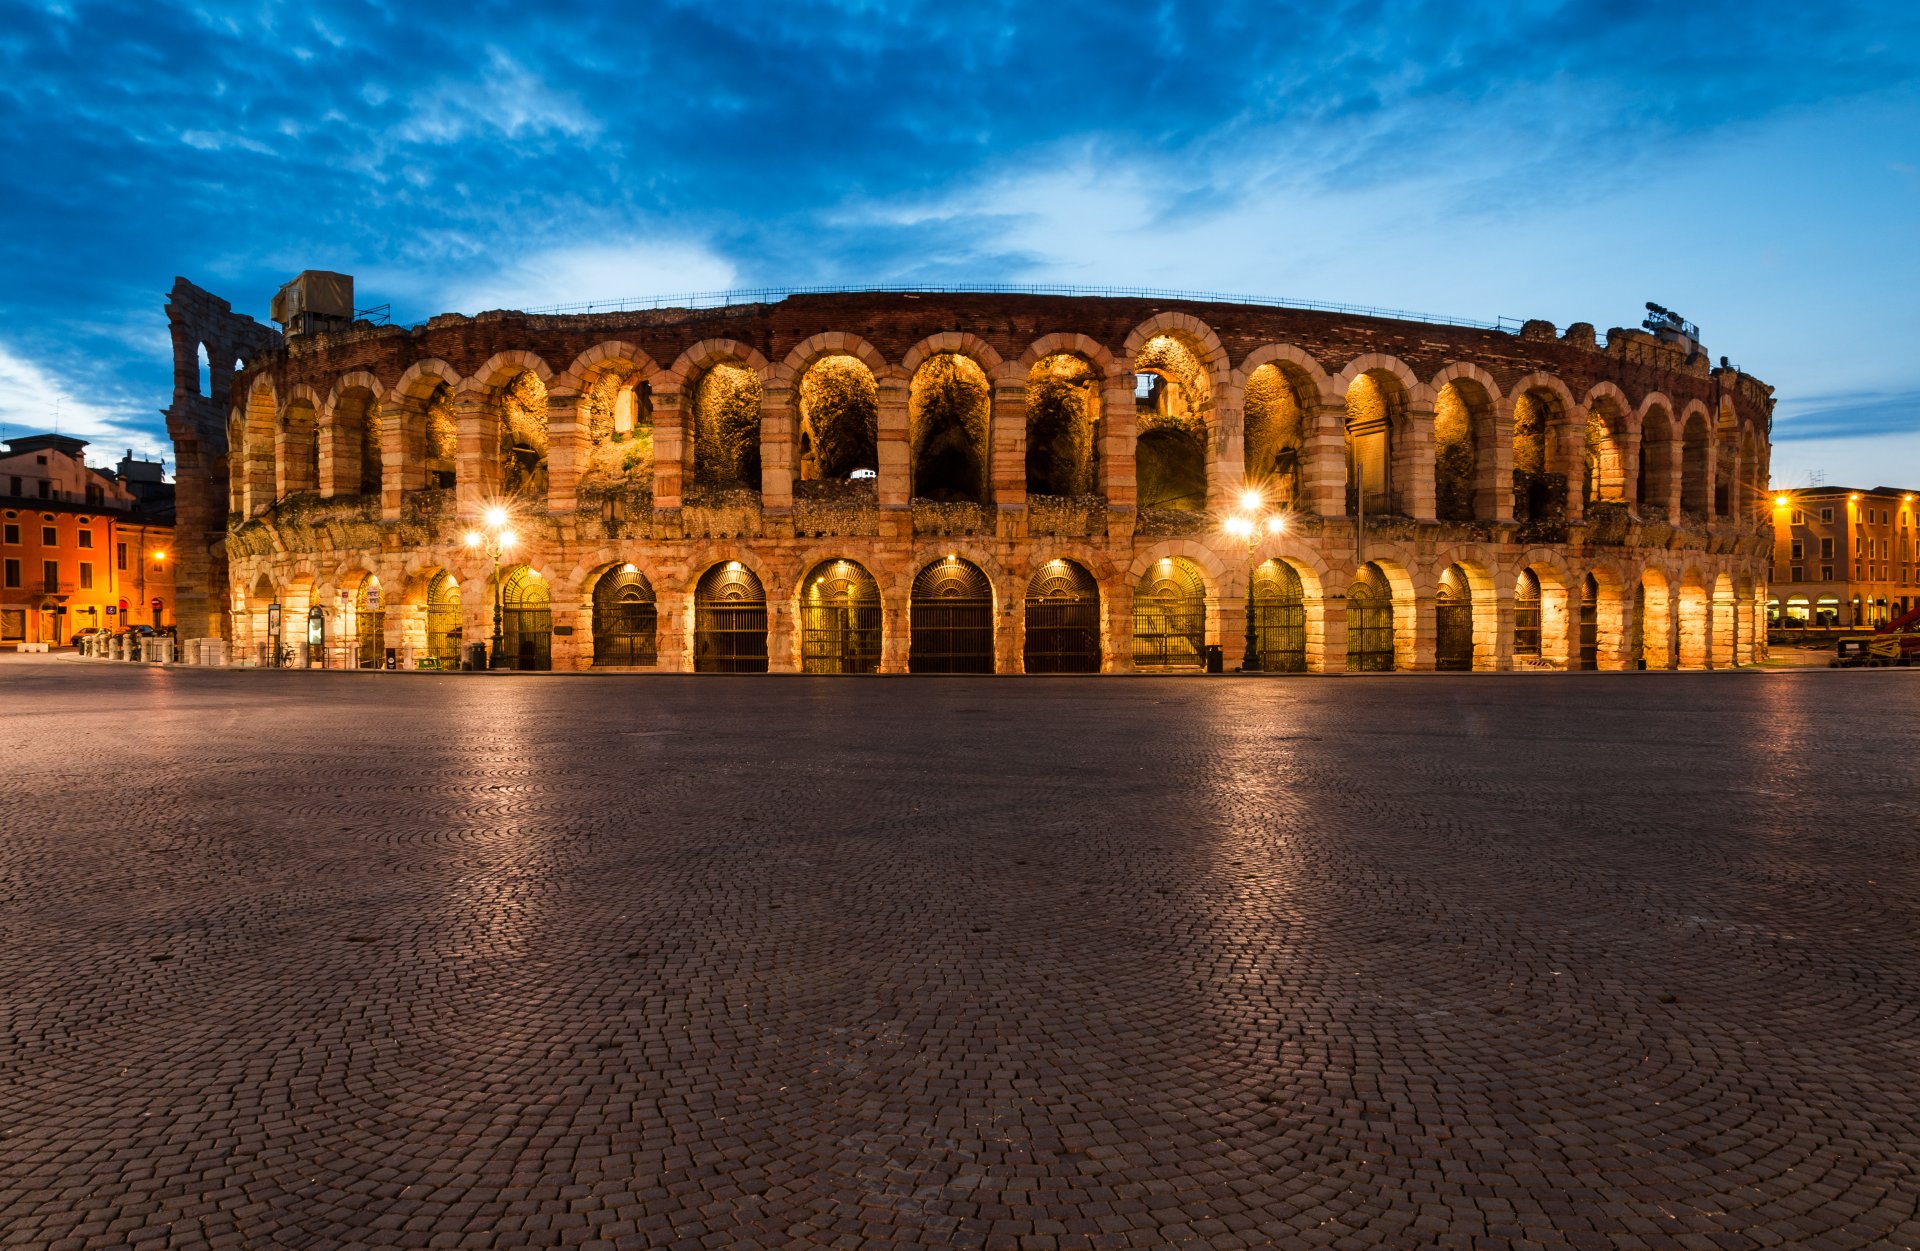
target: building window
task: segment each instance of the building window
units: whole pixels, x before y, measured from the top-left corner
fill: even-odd
[[[21,541],[21,532],[19,524],[6,524],[4,528],[4,542],[9,545],[19,545]]]
[[[1825,582],[1829,582],[1833,580],[1832,565],[1821,565],[1821,581]]]
[[[121,570],[127,570],[127,545],[123,542],[116,545],[117,564],[117,568]]]
[[[1792,511],[1792,524],[1797,525],[1801,525],[1805,523],[1805,515],[1803,511],[1797,509]]]
[[[93,546],[93,532],[89,529],[83,529],[78,532],[78,546],[83,549],[91,549]]]
[[[10,483],[9,494],[16,497],[20,495],[22,491],[22,479],[18,476],[10,476]]]
[[[49,560],[43,562],[43,589],[45,593],[56,593],[59,588],[59,567],[57,561]]]
[[[93,583],[93,568],[91,563],[83,562],[79,564],[79,589],[92,589]]]
[[[56,527],[44,525],[42,535],[42,545],[49,547],[58,546],[58,536]]]
[[[1797,583],[1803,580],[1803,566],[1796,565],[1791,567],[1791,572],[1790,581]]]
[[[5,559],[4,564],[4,587],[9,588],[20,588],[22,581],[22,562],[18,559]]]
[[[1798,560],[1802,559],[1804,555],[1804,545],[1802,540],[1798,539],[1793,539],[1790,545],[1790,553],[1791,559]]]
[[[1831,559],[1833,555],[1834,544],[1832,538],[1823,538],[1821,541],[1821,548],[1820,552],[1822,559]]]
[[[47,480],[41,480],[38,484],[38,496],[42,499],[51,499],[51,483]]]
[[[1833,510],[1830,508],[1822,508],[1820,512],[1820,517],[1822,522],[1829,523],[1833,521]]]

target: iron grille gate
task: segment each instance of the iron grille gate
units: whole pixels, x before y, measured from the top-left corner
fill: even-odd
[[[429,585],[428,596],[426,649],[430,657],[441,670],[459,668],[463,634],[459,589],[449,574],[443,571],[434,575]]]
[[[850,561],[836,560],[817,567],[807,578],[802,608],[802,672],[829,674],[857,674],[877,672],[881,652],[882,612],[877,584],[862,566]]]
[[[954,556],[925,568],[914,580],[910,603],[909,671],[921,673],[994,673],[993,611],[990,582],[977,567]]]
[[[1526,570],[1521,576],[1515,595],[1514,610],[1514,652],[1517,657],[1539,657],[1541,653],[1542,616],[1540,587],[1536,575]]]
[[[1629,650],[1629,659],[1633,669],[1646,669],[1645,633],[1646,597],[1644,584],[1636,585],[1630,629]]]
[[[1255,607],[1256,646],[1262,672],[1303,672],[1307,669],[1306,646],[1306,611],[1303,588],[1298,573],[1290,566],[1278,561],[1268,561],[1257,570],[1253,586]]]
[[[1579,644],[1578,667],[1583,670],[1593,670],[1597,668],[1598,641],[1597,614],[1597,582],[1590,574],[1583,585],[1579,614]]]
[[[1197,569],[1184,559],[1170,558],[1156,563],[1147,573],[1136,592],[1134,616],[1134,661],[1137,668],[1156,669],[1199,669],[1205,666],[1205,584]]]
[[[767,673],[767,610],[764,591],[757,577],[736,561],[709,569],[696,587],[695,624],[695,671],[717,673]]]
[[[1023,666],[1026,673],[1098,673],[1101,666],[1098,588],[1092,576],[1078,564],[1062,559],[1043,565],[1030,582],[1025,607]]]
[[[657,608],[653,591],[645,577],[636,570],[620,570],[604,575],[595,587],[593,615],[594,666],[654,666],[657,662]]]
[[[551,670],[552,617],[548,587],[540,576],[523,566],[509,574],[501,593],[501,624],[504,652],[514,668],[521,670]]]
[[[1394,670],[1394,624],[1391,594],[1383,576],[1374,566],[1368,565],[1350,584],[1348,592],[1348,650],[1347,667],[1350,671],[1385,672]]]
[[[1472,670],[1473,662],[1473,610],[1470,591],[1457,570],[1450,568],[1443,574],[1436,598],[1436,669],[1444,671]]]

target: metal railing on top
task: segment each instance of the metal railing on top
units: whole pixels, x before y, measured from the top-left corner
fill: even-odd
[[[789,286],[723,290],[590,301],[517,310],[530,315],[564,315],[625,312],[673,308],[704,309],[773,302],[800,295],[869,294],[1001,294],[1149,299],[1272,307],[1385,318],[1514,333],[1506,325],[1512,318],[1487,321],[1352,304],[1286,298],[1158,288],[996,283],[959,285]]]

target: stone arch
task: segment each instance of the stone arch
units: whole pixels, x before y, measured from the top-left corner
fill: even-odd
[[[1642,669],[1672,669],[1678,663],[1673,648],[1672,594],[1666,574],[1659,567],[1650,565],[1643,569],[1636,584],[1635,600],[1631,613],[1631,636],[1637,647],[1637,654],[1630,654],[1629,664]]]
[[[533,353],[517,350],[498,353],[467,380],[464,390],[478,401],[472,408],[485,414],[480,432],[485,455],[481,482],[504,498],[515,500],[519,506],[544,508],[548,496],[550,465],[549,395],[546,383],[553,377],[545,362]]]
[[[1181,340],[1196,356],[1207,370],[1210,400],[1221,392],[1229,382],[1230,370],[1227,354],[1214,330],[1202,320],[1187,313],[1168,311],[1155,314],[1134,327],[1125,340],[1118,359],[1130,362],[1137,368],[1141,356],[1154,339],[1164,336]]]
[[[1564,519],[1575,504],[1570,494],[1578,488],[1568,465],[1569,437],[1578,408],[1564,382],[1552,373],[1536,372],[1518,380],[1510,390],[1510,438],[1514,516],[1517,521],[1540,523]]]
[[[1084,359],[1102,379],[1112,379],[1125,372],[1111,351],[1098,340],[1077,332],[1056,332],[1035,340],[1013,364],[1011,371],[1017,375],[1026,375],[1041,359],[1058,354],[1076,355]]]
[[[1215,487],[1216,467],[1223,453],[1220,401],[1230,376],[1226,355],[1212,329],[1186,314],[1163,313],[1141,324],[1128,338],[1125,356],[1134,372],[1133,449],[1137,506],[1148,511],[1203,512]]]
[[[1234,386],[1241,398],[1242,424],[1242,459],[1245,483],[1261,491],[1271,505],[1287,510],[1310,511],[1309,460],[1328,384],[1325,374],[1307,353],[1290,345],[1269,344],[1253,351],[1233,375]]]
[[[1492,520],[1497,516],[1498,418],[1500,391],[1488,372],[1470,364],[1454,363],[1441,370],[1428,385],[1433,395],[1434,489],[1435,517],[1442,521]]]
[[[251,518],[275,502],[277,487],[276,456],[276,434],[279,405],[272,381],[262,374],[252,382],[247,390],[242,423],[243,474],[241,496],[243,513]]]
[[[578,508],[599,510],[612,523],[651,509],[655,463],[654,380],[662,373],[650,355],[626,342],[606,341],[582,353],[550,391],[549,404],[573,402],[572,448],[576,473],[574,492]]]
[[[1367,354],[1352,361],[1335,382],[1342,387],[1346,412],[1342,430],[1345,443],[1347,513],[1374,516],[1390,513],[1411,516],[1410,445],[1410,405],[1420,385],[1412,372],[1398,359],[1380,354]]]
[[[1216,602],[1214,586],[1199,563],[1184,555],[1168,554],[1149,562],[1138,576],[1133,596],[1133,664],[1136,670],[1167,671],[1205,671],[1207,643],[1213,632],[1209,628],[1209,607]]]
[[[1734,484],[1737,495],[1732,511],[1734,517],[1750,525],[1761,525],[1769,515],[1766,469],[1761,451],[1765,441],[1763,436],[1757,436],[1753,423],[1743,423],[1740,428],[1738,448],[1739,474]]]
[[[847,351],[812,352],[793,376],[792,428],[787,434],[794,444],[799,482],[849,482],[860,472],[860,494],[875,495],[879,462],[879,379],[868,359],[878,359],[878,354],[862,342],[856,345],[867,348],[867,358]]]
[[[381,410],[387,391],[375,374],[359,369],[337,379],[321,410],[319,491],[322,497],[351,496],[378,497],[382,486],[383,456]]]
[[[973,337],[950,334],[929,338],[908,354],[907,360],[915,362],[908,376],[908,442],[911,497],[935,502],[985,504],[991,502],[990,450],[992,446],[993,379],[999,366],[998,357],[985,358],[957,350],[921,352],[921,347],[942,340],[969,340]]]
[[[1737,664],[1738,610],[1734,581],[1727,572],[1722,571],[1714,577],[1711,592],[1710,654],[1712,668],[1733,668]]]
[[[758,352],[729,340],[709,340],[685,352],[670,373],[676,379],[685,434],[686,479],[697,489],[707,493],[747,492],[758,496],[762,481],[761,410],[766,364]]]
[[[1025,378],[1025,486],[1029,496],[1084,497],[1098,495],[1102,479],[1101,452],[1102,419],[1108,375],[1095,360],[1075,350],[1061,350],[1038,358],[1028,367]],[[1085,336],[1054,335],[1053,340],[1081,339]]]
[[[690,589],[694,611],[690,614],[691,646],[694,672],[733,673],[760,673],[769,670],[769,618],[765,576],[759,561],[746,552],[708,565]]]
[[[459,434],[455,400],[466,380],[451,365],[435,357],[413,363],[397,380],[388,394],[387,407],[394,420],[383,420],[383,435],[389,465],[399,461],[400,481],[386,486],[405,492],[426,489],[453,490],[459,473]]]
[[[996,586],[986,570],[953,552],[920,567],[914,577],[909,597],[909,671],[927,673],[993,673],[996,667]]]
[[[1672,406],[1663,394],[1655,392],[1644,399],[1636,415],[1639,432],[1639,450],[1634,501],[1641,519],[1667,521],[1678,503],[1678,455],[1677,430],[1672,417]]]
[[[660,365],[643,349],[625,340],[605,340],[577,354],[563,374],[547,383],[550,397],[578,396],[584,393],[595,375],[608,371],[635,374],[649,378],[661,373]]]
[[[652,580],[632,561],[603,562],[581,582],[587,593],[592,648],[590,662],[593,667],[654,667],[658,666],[660,622],[657,591]]]
[[[1617,670],[1625,667],[1630,644],[1631,606],[1624,593],[1625,583],[1617,571],[1610,565],[1602,563],[1590,566],[1583,580],[1590,585],[1582,588],[1582,616],[1580,628],[1583,632],[1587,629],[1585,617],[1588,590],[1592,592],[1592,626],[1593,668],[1601,670]]]
[[[958,355],[970,358],[991,380],[1003,376],[1005,361],[990,343],[976,335],[967,332],[945,331],[927,336],[908,349],[901,359],[900,376],[910,379],[931,357],[938,355]]]
[[[1714,502],[1713,493],[1714,478],[1713,435],[1712,423],[1703,404],[1696,400],[1688,404],[1680,420],[1680,439],[1682,446],[1682,459],[1680,483],[1681,507],[1683,512],[1698,519],[1706,519],[1712,515]]]
[[[1698,568],[1690,566],[1680,576],[1678,599],[1678,667],[1687,670],[1710,668],[1711,651],[1710,646],[1711,614],[1708,584]]]
[[[803,562],[804,573],[793,582],[786,606],[795,619],[795,659],[798,672],[820,674],[861,674],[879,672],[884,649],[884,605],[878,581],[863,562],[843,555],[816,555]]]
[[[1522,574],[1531,574],[1538,589],[1538,660],[1545,665],[1562,669],[1572,667],[1577,640],[1578,590],[1567,571],[1560,563],[1561,555],[1552,549],[1535,548],[1522,555],[1516,574],[1516,595]],[[1517,658],[1522,653],[1516,648]]]
[[[1612,382],[1601,382],[1590,389],[1583,406],[1587,412],[1581,470],[1583,511],[1598,505],[1627,505],[1630,483],[1628,476],[1628,426],[1632,409],[1624,393]]]

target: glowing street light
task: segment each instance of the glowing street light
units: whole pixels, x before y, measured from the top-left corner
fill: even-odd
[[[469,530],[465,536],[466,547],[476,551],[484,550],[492,561],[495,592],[491,649],[486,668],[503,669],[509,667],[505,656],[502,625],[503,607],[503,590],[500,577],[500,557],[511,550],[516,541],[516,534],[508,527],[509,517],[506,508],[496,506],[487,508],[483,515],[485,530]]]
[[[1224,519],[1223,528],[1227,534],[1245,542],[1247,547],[1249,572],[1245,602],[1245,634],[1243,659],[1239,669],[1242,673],[1261,671],[1255,618],[1254,583],[1258,568],[1257,559],[1261,539],[1283,533],[1287,519],[1283,512],[1269,508],[1263,495],[1258,489],[1249,488],[1240,495],[1238,510]]]

